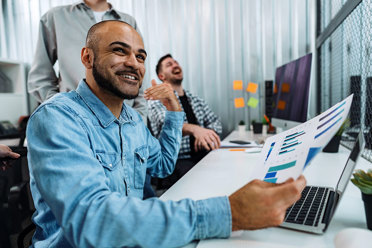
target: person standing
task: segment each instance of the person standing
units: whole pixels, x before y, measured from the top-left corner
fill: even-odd
[[[74,4],[63,6],[59,6],[51,9],[41,17],[39,29],[39,34],[34,59],[28,77],[28,88],[30,93],[41,103],[50,98],[58,92],[66,92],[75,90],[80,79],[84,77],[84,73],[85,69],[81,63],[80,52],[85,43],[85,38],[90,27],[96,23],[105,20],[119,20],[127,23],[140,33],[136,20],[132,16],[118,11],[109,3],[105,0],[85,0]],[[139,96],[131,100],[126,100],[127,104],[139,112],[143,120],[146,121],[147,115],[147,105],[143,95],[143,90],[141,90]],[[57,77],[53,67],[58,60],[59,72]]]

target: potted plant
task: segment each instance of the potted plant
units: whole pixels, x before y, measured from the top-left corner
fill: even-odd
[[[351,179],[352,183],[358,187],[361,191],[362,195],[362,199],[364,203],[366,218],[367,224],[367,228],[372,231],[372,171],[370,168],[367,173],[365,171],[361,170],[356,170],[353,174],[353,178]]]
[[[244,135],[246,130],[245,122],[242,120],[240,120],[238,124],[238,131],[240,135]]]
[[[341,139],[342,134],[346,128],[348,128],[350,123],[348,119],[346,119],[337,132],[332,138],[327,145],[323,148],[323,152],[332,153],[336,153],[338,152]]]
[[[253,133],[259,134],[262,133],[263,123],[261,122],[257,122],[254,120],[252,120],[252,123]]]

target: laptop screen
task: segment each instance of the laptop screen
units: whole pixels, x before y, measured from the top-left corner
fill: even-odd
[[[364,147],[364,139],[363,132],[361,131],[358,136],[355,143],[353,148],[350,154],[346,164],[339,180],[336,187],[336,192],[340,194],[344,192],[353,172],[354,168],[358,158]]]

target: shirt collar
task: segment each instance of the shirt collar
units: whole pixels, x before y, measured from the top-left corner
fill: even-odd
[[[88,107],[98,119],[101,125],[105,128],[114,122],[117,121],[122,124],[126,122],[133,122],[132,115],[128,111],[124,102],[121,113],[119,119],[117,119],[106,105],[91,91],[89,87],[86,83],[84,79],[82,79],[77,87],[76,91],[81,97]]]
[[[111,13],[114,17],[116,19],[121,19],[120,15],[117,12],[113,7],[111,3],[107,3],[109,4],[109,9],[105,12],[107,12]],[[84,6],[84,8],[92,10],[91,9],[87,4],[86,6],[86,3],[82,0],[74,4],[73,5],[73,6],[77,6],[80,5]]]
[[[185,96],[188,98],[192,96],[190,92],[188,90],[184,89],[183,88],[184,93],[184,97]],[[179,96],[176,90],[174,90],[174,92],[177,98],[179,98]]]

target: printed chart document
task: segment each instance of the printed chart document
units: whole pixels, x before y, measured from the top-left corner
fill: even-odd
[[[266,139],[265,144],[261,152],[259,161],[252,176],[252,179],[258,179],[274,183],[281,183],[291,177],[295,179],[299,177],[310,162],[322,149],[331,139],[336,133],[346,119],[348,115],[352,101],[353,95],[349,96],[326,111],[312,119],[291,129],[270,137]]]

